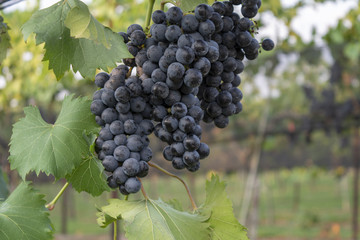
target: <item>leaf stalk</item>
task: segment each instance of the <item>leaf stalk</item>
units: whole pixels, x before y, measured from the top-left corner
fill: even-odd
[[[118,224],[116,219],[115,222],[112,224],[114,225],[113,230],[113,240],[117,240],[117,226]]]
[[[59,192],[55,197],[49,204],[45,205],[46,208],[51,211],[52,210],[54,209],[55,205],[58,200],[62,195],[65,191],[69,185],[69,182],[66,182],[65,184]]]
[[[148,200],[149,199],[146,193],[141,180],[140,178],[136,178],[141,182],[141,191],[145,199]]]
[[[176,175],[171,173],[168,171],[164,169],[158,165],[154,163],[148,162],[149,166],[153,167],[166,174],[169,176],[170,176],[177,179],[178,180],[183,184],[186,190],[188,195],[194,211],[198,209],[196,204],[192,196],[189,188],[183,179]]]
[[[149,26],[151,21],[151,16],[152,14],[155,1],[156,0],[149,0],[149,4],[148,6],[146,18],[145,22],[145,26],[144,29],[147,34],[149,30]]]

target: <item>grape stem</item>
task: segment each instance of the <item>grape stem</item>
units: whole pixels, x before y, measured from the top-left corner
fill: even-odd
[[[54,209],[55,205],[58,200],[62,195],[65,191],[68,186],[69,186],[69,182],[66,182],[66,183],[55,197],[49,204],[45,205],[46,208],[51,211],[52,210]]]
[[[149,199],[147,195],[143,186],[143,184],[140,178],[136,178],[141,182],[141,191],[145,199],[148,200]]]
[[[165,0],[161,2],[161,10],[164,11],[165,5],[168,3],[173,3],[170,1],[165,1]]]
[[[164,169],[158,165],[157,164],[148,162],[148,165],[157,169],[166,174],[179,180],[184,186],[186,190],[188,195],[194,211],[197,210],[197,207],[195,202],[190,192],[190,190],[189,188],[183,179],[176,175],[171,173],[168,171]]]
[[[126,73],[126,78],[129,78],[131,75],[133,68],[134,67],[130,67],[130,68],[127,74]]]
[[[114,225],[113,230],[113,240],[117,240],[117,220],[114,220],[116,221],[112,224]]]
[[[148,6],[146,18],[145,23],[145,25],[144,29],[146,33],[148,32],[150,23],[151,21],[151,16],[153,11],[153,7],[155,2],[155,0],[149,0],[149,4]]]

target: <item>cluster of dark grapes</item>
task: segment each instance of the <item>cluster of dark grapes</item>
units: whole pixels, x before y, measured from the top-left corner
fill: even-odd
[[[112,71],[110,75],[103,72],[96,75],[95,82],[100,89],[95,92],[93,96],[93,101],[91,105],[91,110],[96,116],[96,121],[102,128],[96,141],[95,147],[99,157],[106,171],[113,173],[108,179],[109,186],[113,188],[119,187],[121,193],[126,194],[138,192],[141,188],[141,184],[138,178],[145,177],[148,173],[149,167],[147,162],[152,158],[152,150],[148,147],[149,143],[148,135],[152,133],[154,128],[153,122],[150,120],[150,111],[151,107],[147,102],[143,95],[141,84],[141,80],[137,77],[133,76],[126,78],[129,70],[126,65],[120,65]]]
[[[275,44],[269,39],[263,40],[261,44],[253,37],[255,24],[249,19],[255,16],[261,4],[261,0],[249,1],[233,1],[216,2],[211,6],[204,4],[197,5],[193,14],[184,14],[179,7],[170,7],[167,12],[155,10],[152,15],[153,24],[150,28],[150,35],[146,35],[141,25],[133,24],[124,32],[120,32],[133,58],[124,59],[124,64],[117,67],[109,74],[99,72],[94,81],[100,89],[95,93],[91,109],[102,129],[96,142],[96,150],[106,170],[112,173],[108,180],[110,187],[119,187],[123,194],[138,192],[142,184],[137,178],[146,176],[148,172],[148,162],[152,156],[147,136],[154,131],[156,137],[167,144],[163,151],[164,158],[171,162],[175,169],[187,169],[193,172],[200,168],[200,159],[206,158],[210,152],[209,146],[201,141],[202,130],[200,124],[202,120],[208,123],[213,122],[219,128],[225,128],[229,122],[228,117],[242,111],[242,93],[238,88],[241,82],[239,75],[244,69],[243,58],[252,60],[257,57],[261,46],[265,50],[271,50]],[[241,5],[243,17],[234,12],[234,5]],[[136,67],[137,76],[131,76],[132,67]]]

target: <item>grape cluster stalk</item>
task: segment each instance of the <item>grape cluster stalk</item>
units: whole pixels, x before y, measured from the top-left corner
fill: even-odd
[[[201,141],[202,129],[199,122],[214,123],[217,128],[225,128],[229,123],[229,117],[242,111],[242,102],[243,95],[239,87],[241,80],[239,75],[244,69],[243,59],[253,60],[257,58],[260,48],[267,51],[274,49],[274,42],[270,39],[264,39],[261,44],[253,37],[257,27],[251,19],[256,15],[261,5],[261,0],[233,0],[223,2],[217,1],[211,6],[204,4],[199,4],[192,13],[184,14],[181,8],[174,6],[165,11],[157,10],[152,13],[152,22],[148,35],[139,24],[133,24],[128,27],[127,32],[120,32],[133,58],[124,59],[122,64],[117,67],[109,74],[103,72],[96,75],[95,84],[100,88],[94,93],[91,110],[96,116],[96,121],[102,128],[96,141],[96,151],[105,169],[109,174],[108,183],[111,188],[118,188],[123,195],[139,192],[141,185],[139,178],[145,177],[149,170],[148,162],[152,157],[152,151],[149,147],[149,136],[153,131],[157,138],[166,143],[162,155],[176,169],[186,169],[195,173],[200,167],[200,161],[210,155],[210,147]],[[241,5],[242,17],[234,11],[234,5]],[[131,70],[136,67],[137,76],[131,76]]]

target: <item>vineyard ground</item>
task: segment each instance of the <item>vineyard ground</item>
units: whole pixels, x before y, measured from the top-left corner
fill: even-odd
[[[285,170],[262,173],[260,177],[259,225],[258,234],[261,240],[308,240],[312,239],[343,240],[350,239],[351,233],[350,229],[351,209],[351,173],[346,174],[343,178],[336,177],[332,172],[327,172],[316,169],[298,169],[291,171]],[[67,229],[69,236],[57,235],[56,240],[80,240],[85,239],[96,240],[109,239],[108,235],[109,229],[103,229],[97,226],[95,217],[96,211],[95,206],[102,206],[106,204],[106,199],[110,197],[110,192],[93,199],[86,194],[80,194],[70,191],[68,196],[70,202]],[[146,191],[151,198],[156,199],[160,197],[165,201],[176,198],[182,202],[185,208],[190,206],[185,190],[175,180],[154,175],[150,175],[144,182]],[[236,215],[240,215],[240,208],[246,176],[242,173],[221,176],[227,181],[227,191],[234,205]],[[197,202],[201,203],[205,197],[202,190],[205,179],[209,174],[199,174],[192,178],[187,175],[183,176],[190,186]],[[48,201],[52,198],[61,187],[52,183],[35,186],[47,194]],[[61,225],[61,199],[51,215],[55,227],[60,233]],[[141,198],[139,194],[130,197],[130,200]]]

